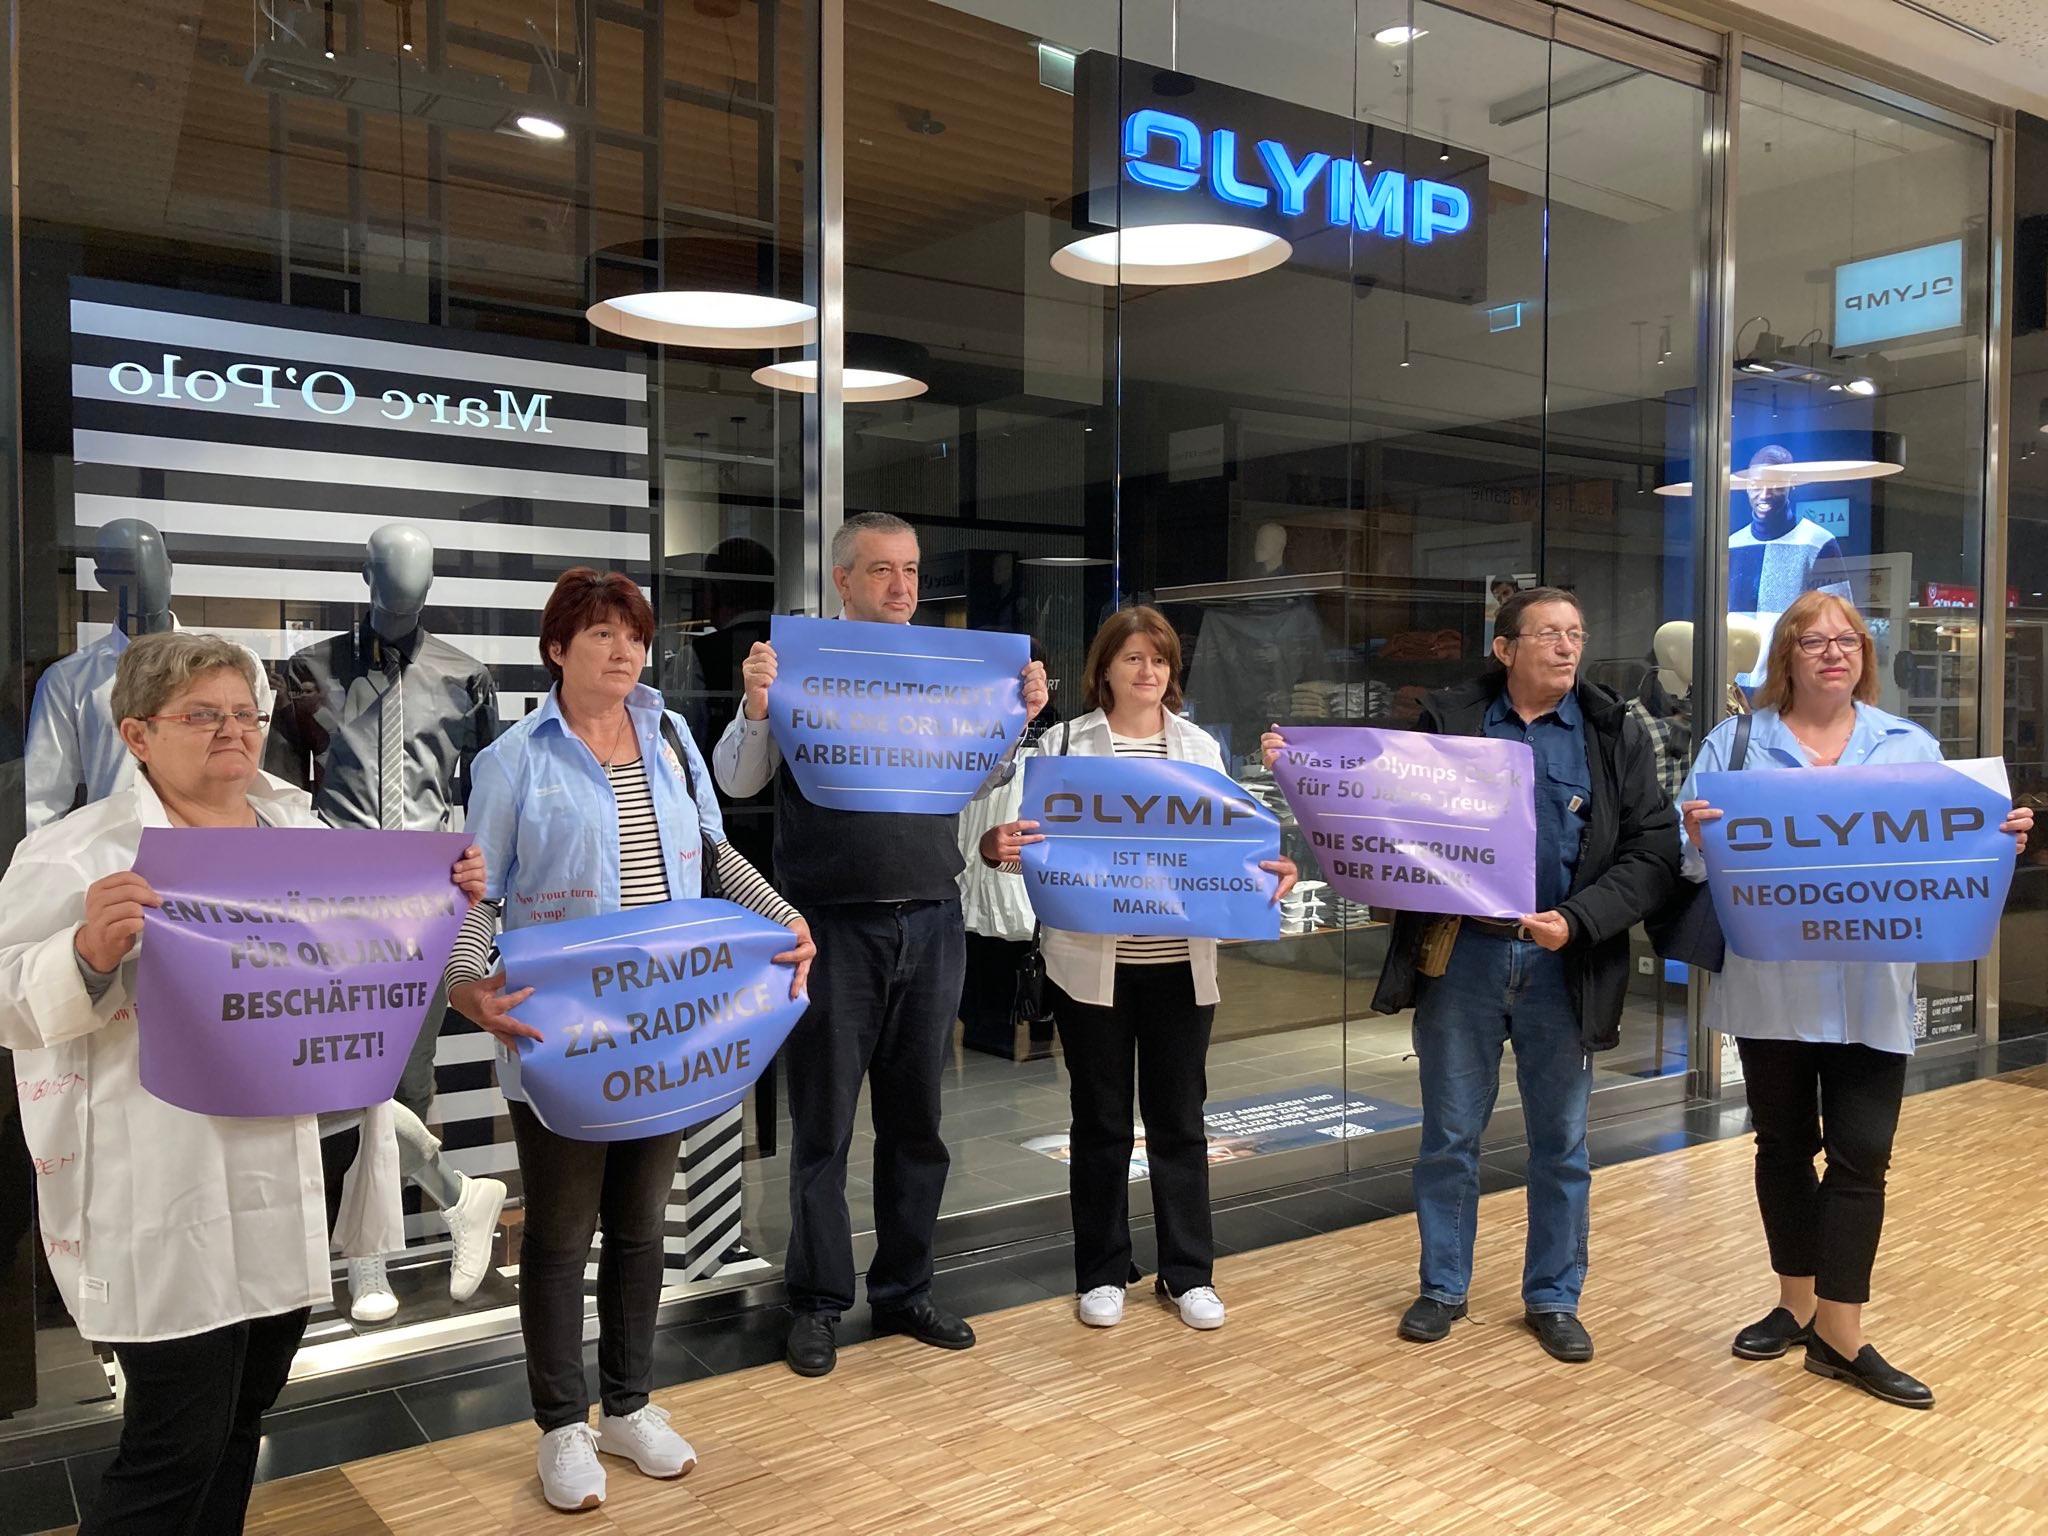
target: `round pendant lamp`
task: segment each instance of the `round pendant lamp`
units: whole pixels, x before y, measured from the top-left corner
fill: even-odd
[[[869,403],[907,399],[925,394],[930,386],[923,376],[929,365],[929,354],[921,347],[897,338],[851,332],[845,340],[845,365],[842,376],[842,398],[849,403]],[[768,364],[752,372],[755,381],[769,388],[811,395],[818,391],[819,359],[802,358]]]
[[[615,249],[600,256],[601,286],[617,286],[621,279],[644,273],[648,286],[617,293],[588,307],[586,317],[595,327],[633,340],[672,346],[725,350],[805,346],[816,340],[818,326],[815,306],[771,293],[775,250],[762,242],[719,236],[683,235],[664,241],[658,274],[653,268],[654,242],[643,242]]]

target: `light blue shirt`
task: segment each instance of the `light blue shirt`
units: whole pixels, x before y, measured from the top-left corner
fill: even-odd
[[[507,930],[620,910],[620,842],[617,801],[604,767],[561,715],[558,691],[552,689],[543,705],[501,735],[474,760],[466,831],[487,860],[486,898],[502,903],[502,925]],[[685,725],[671,713],[698,791],[693,802],[683,767],[661,734],[662,696],[640,684],[625,702],[638,739],[658,824],[669,898],[686,900],[700,895],[703,842],[725,840],[712,777]],[[498,1076],[507,1098],[524,1099],[517,1082],[517,1060],[501,1047]]]
[[[1915,1046],[1915,966],[1909,963],[1859,962],[1761,962],[1748,960],[1730,951],[1709,990],[1705,1023],[1723,1034],[1753,1039],[1859,1044],[1890,1053],[1911,1055]],[[1869,705],[1857,704],[1855,726],[1838,763],[1844,766],[1941,762],[1940,746],[1922,727]],[[1803,748],[1774,710],[1756,712],[1743,772],[1814,771]],[[1680,803],[1698,798],[1697,774],[1726,769],[1732,752],[1736,719],[1723,720],[1706,739],[1680,793]],[[1705,879],[1704,858],[1687,838],[1683,846],[1683,876],[1697,883]]]

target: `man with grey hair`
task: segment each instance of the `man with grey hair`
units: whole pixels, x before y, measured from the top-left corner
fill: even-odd
[[[791,1231],[784,1271],[793,1319],[785,1356],[798,1375],[823,1376],[836,1364],[836,1323],[855,1302],[851,1223],[846,1198],[848,1157],[863,1079],[871,1089],[876,1247],[866,1286],[877,1334],[901,1333],[940,1348],[965,1349],[975,1342],[972,1328],[930,1301],[936,1224],[950,1159],[940,1134],[940,1083],[964,980],[965,936],[956,880],[963,867],[955,816],[839,811],[807,802],[781,758],[768,724],[767,692],[777,673],[773,645],[756,642],[741,669],[745,702],[713,750],[713,774],[728,796],[746,797],[777,781],[773,864],[778,885],[810,921],[819,952],[810,976],[810,1005],[785,1047],[792,1125],[790,1180]],[[832,575],[845,618],[882,623],[911,623],[919,593],[919,545],[912,526],[892,515],[871,512],[846,519],[832,541]],[[1026,716],[1035,716],[1049,699],[1044,667],[1033,661],[1022,673]],[[988,785],[1008,778],[1010,763]]]

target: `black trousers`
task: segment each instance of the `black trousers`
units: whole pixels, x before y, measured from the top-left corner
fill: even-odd
[[[126,1383],[123,1423],[118,1449],[79,1528],[80,1536],[229,1536],[242,1531],[256,1467],[262,1417],[280,1394],[311,1313],[305,1308],[172,1340],[113,1346]]]
[[[901,1307],[927,1296],[933,1275],[935,1228],[951,1160],[940,1134],[940,1087],[962,992],[965,936],[959,901],[816,906],[808,914],[818,951],[809,978],[811,1003],[781,1053],[788,1072],[792,1131],[790,1187],[791,1233],[784,1267],[789,1303],[794,1311],[844,1312],[855,1303],[852,1234],[846,1195],[849,1154],[863,1080],[870,1086],[876,1253],[867,1277],[867,1298],[877,1308]]]
[[[525,1103],[509,1103],[524,1193],[524,1222],[520,1267],[520,1314],[535,1421],[544,1433],[588,1418],[589,1396],[583,1365],[584,1275],[594,1232],[602,1227],[597,1284],[600,1394],[603,1413],[620,1417],[645,1406],[652,1383],[655,1322],[664,1278],[664,1224],[682,1133],[615,1142],[579,1142],[551,1133]]]
[[[1215,1009],[1197,1003],[1189,965],[1118,965],[1111,1007],[1080,1004],[1055,985],[1052,990],[1057,1026],[1069,1074],[1072,1111],[1069,1174],[1078,1292],[1136,1280],[1128,1221],[1129,1171],[1134,1142],[1133,1086],[1144,1127],[1162,1278],[1175,1295],[1212,1282],[1214,1257],[1205,1123],[1206,1056]]]
[[[1868,1301],[1870,1280],[1883,1224],[1886,1178],[1899,1117],[1908,1057],[1859,1045],[1737,1039],[1757,1141],[1755,1183],[1773,1268],[1780,1276],[1813,1276],[1819,1298],[1856,1305]],[[1817,1178],[1813,1158],[1826,1150],[1826,1176]]]

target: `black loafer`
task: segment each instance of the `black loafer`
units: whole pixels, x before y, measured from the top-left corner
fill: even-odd
[[[1798,1323],[1795,1317],[1785,1308],[1777,1307],[1761,1320],[1746,1327],[1737,1334],[1732,1345],[1732,1353],[1737,1357],[1750,1360],[1773,1360],[1785,1356],[1792,1347],[1805,1344],[1809,1337],[1809,1327]]]
[[[1826,1343],[1816,1331],[1810,1331],[1806,1344],[1805,1369],[1814,1374],[1849,1383],[1888,1403],[1912,1409],[1932,1409],[1935,1401],[1932,1390],[1908,1374],[1889,1365],[1867,1342],[1852,1361]]]
[[[785,1353],[787,1365],[797,1374],[807,1377],[821,1377],[830,1373],[836,1364],[836,1330],[840,1315],[833,1312],[803,1312],[796,1315],[787,1336]]]
[[[921,1300],[901,1308],[877,1309],[872,1314],[875,1335],[905,1335],[930,1346],[952,1350],[966,1350],[975,1344],[975,1335],[970,1325],[961,1318],[937,1308],[928,1300]]]
[[[1400,1337],[1413,1342],[1426,1343],[1438,1342],[1448,1336],[1455,1321],[1468,1315],[1467,1303],[1448,1304],[1426,1296],[1420,1296],[1410,1305],[1399,1322],[1397,1332]]]
[[[1525,1323],[1537,1337],[1544,1350],[1555,1359],[1565,1363],[1584,1363],[1593,1359],[1594,1347],[1591,1337],[1575,1315],[1561,1312],[1525,1312]]]

